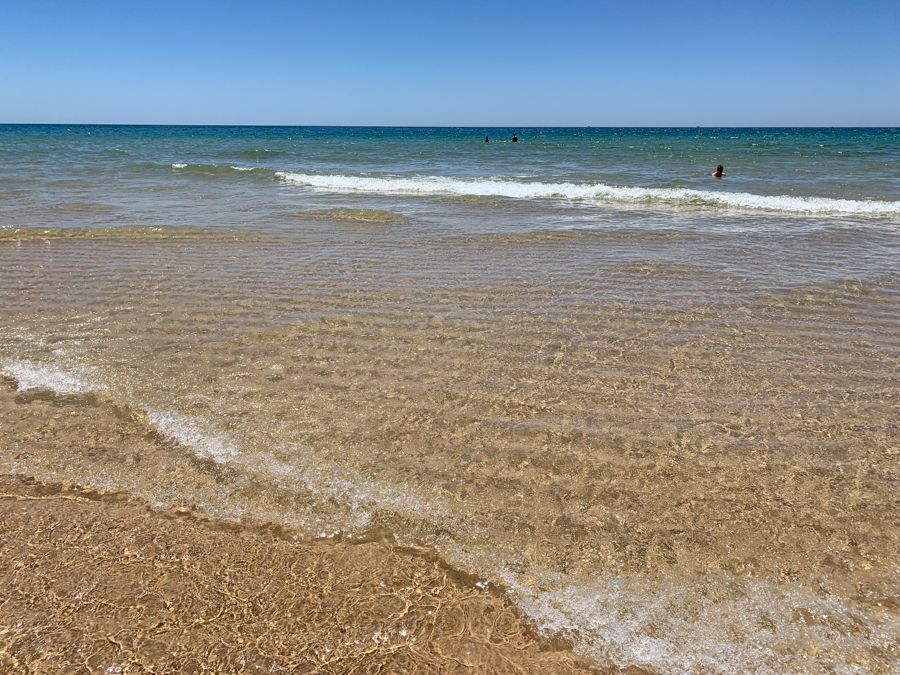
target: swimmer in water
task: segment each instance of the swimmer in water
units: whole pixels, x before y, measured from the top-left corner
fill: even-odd
[[[514,133],[512,138],[512,142],[518,142],[518,139],[516,134]]]
[[[717,178],[721,178],[727,176],[724,172],[724,166],[722,165],[718,165],[715,172],[711,174],[713,176]]]
[[[489,143],[490,141],[488,136],[486,136],[485,139],[485,143]]]

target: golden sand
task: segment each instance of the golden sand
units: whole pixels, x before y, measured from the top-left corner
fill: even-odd
[[[499,594],[486,592],[424,551],[401,549],[384,540],[361,543],[300,541],[285,532],[269,528],[233,526],[202,520],[186,509],[157,513],[123,495],[94,493],[75,486],[48,486],[22,476],[0,476],[0,673],[578,673],[599,672],[565,648],[535,635],[513,606]],[[15,402],[15,395],[6,387],[0,395],[0,441],[3,452],[26,452],[36,444],[73,443],[70,434],[37,433],[25,442],[17,429],[53,429],[74,412],[48,401]],[[82,440],[85,455],[114,452],[108,445],[118,442],[121,457],[132,456],[127,445],[140,439],[117,438],[101,414],[93,432]],[[74,449],[59,447],[61,459]],[[90,407],[74,414],[91,414]]]

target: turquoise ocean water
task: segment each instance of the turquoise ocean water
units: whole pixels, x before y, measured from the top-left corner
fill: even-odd
[[[171,168],[182,170],[176,186],[189,184],[190,178],[239,177],[234,171],[254,170],[241,178],[246,185],[289,184],[335,191],[358,191],[374,194],[439,194],[528,198],[550,197],[608,205],[701,205],[753,209],[769,213],[896,214],[898,137],[896,129],[539,129],[207,127],[23,126],[0,127],[4,156],[3,177],[8,193],[54,204],[69,197],[60,180],[76,191],[81,180],[116,202],[121,202],[123,190],[153,189],[159,183],[172,183]],[[721,183],[707,180],[717,164],[725,164],[729,180]],[[146,195],[147,204],[162,210],[167,201]],[[515,132],[521,141],[510,143]]]
[[[162,439],[157,459],[132,467],[75,450],[68,459],[0,452],[1,470],[127,493],[160,509],[187,505],[216,520],[278,523],[304,537],[354,537],[377,531],[403,544],[430,545],[444,560],[507,593],[542,632],[563,637],[599,665],[672,673],[884,673],[900,671],[900,193],[900,132],[896,129],[674,129],[190,127],[0,125],[0,366],[11,387],[111,403],[132,410]],[[193,466],[191,479],[154,471],[174,457]],[[722,163],[727,177],[710,176]]]

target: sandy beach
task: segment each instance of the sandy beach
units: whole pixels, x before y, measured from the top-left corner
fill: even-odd
[[[0,183],[0,476],[4,476],[0,672],[528,672],[769,673],[896,673],[900,662],[900,500],[900,365],[897,134],[890,129],[521,129],[515,145],[473,128],[155,127],[0,125]],[[807,172],[785,172],[801,158]],[[722,163],[728,180],[709,176]]]
[[[119,494],[103,494],[73,486],[40,484],[23,476],[3,475],[0,486],[0,673],[457,673],[598,673],[562,645],[537,637],[509,601],[440,563],[428,550],[401,549],[386,541],[345,542],[296,540],[283,530],[215,524],[195,517],[190,510],[156,512]],[[123,421],[104,415],[102,408],[76,407],[57,397],[27,398],[5,383],[0,394],[0,442],[7,453],[26,453],[37,445],[64,458],[77,440],[65,431],[72,424],[85,428],[80,416],[93,415],[93,433],[81,439],[84,454],[118,454],[128,462],[152,439],[123,436],[114,428]]]

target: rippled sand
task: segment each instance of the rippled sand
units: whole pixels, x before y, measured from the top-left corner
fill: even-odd
[[[859,235],[816,235],[816,249],[788,235],[765,251],[735,248],[730,237],[563,234],[442,238],[412,233],[407,222],[361,227],[354,223],[293,218],[291,225],[252,237],[23,239],[7,243],[0,295],[7,310],[0,335],[11,409],[0,469],[52,483],[79,484],[101,492],[122,492],[158,510],[182,509],[222,524],[276,525],[305,543],[333,535],[364,540],[388,536],[435,551],[444,562],[504,591],[537,629],[566,640],[601,667],[634,666],[665,672],[827,672],[854,667],[890,674],[900,661],[898,372],[898,278],[779,284],[783,264],[801,264],[813,278]]]
[[[38,483],[23,476],[0,476],[0,673],[372,673],[599,673],[565,649],[535,635],[511,604],[440,563],[428,550],[400,549],[384,541],[302,543],[278,528],[231,527],[199,519],[189,508],[154,512],[120,494]],[[81,454],[127,465],[139,463],[154,439],[128,432],[126,420],[112,411],[57,397],[16,397],[7,384],[0,391],[0,444],[21,455],[37,448],[64,461]]]

